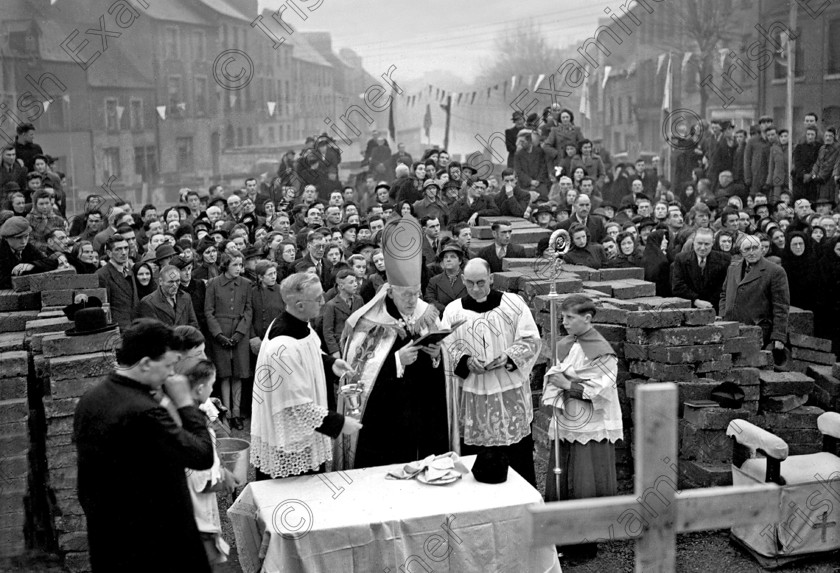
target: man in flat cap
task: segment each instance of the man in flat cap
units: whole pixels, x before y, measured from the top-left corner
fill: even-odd
[[[57,268],[57,261],[49,260],[36,248],[29,243],[31,228],[27,220],[19,216],[13,216],[6,220],[0,227],[0,289],[12,289],[12,276],[41,273]]]

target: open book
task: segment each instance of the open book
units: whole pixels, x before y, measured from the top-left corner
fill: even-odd
[[[422,336],[412,343],[415,346],[422,347],[435,345],[454,332],[459,327],[466,322],[466,318],[461,320],[456,322],[450,327],[451,328],[432,331]]]

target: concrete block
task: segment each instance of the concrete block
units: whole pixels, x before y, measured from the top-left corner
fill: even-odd
[[[114,366],[114,359],[111,355],[99,352],[70,356],[60,356],[48,359],[49,367],[49,375],[51,380],[65,380],[73,378],[84,378],[101,376],[107,374]]]
[[[723,338],[721,329],[714,325],[705,326],[667,328],[649,331],[632,328],[627,328],[627,342],[642,344],[669,346],[686,346],[706,344],[716,344],[721,342]]]
[[[626,329],[623,325],[606,324],[594,323],[593,326],[608,342],[624,342]]]
[[[27,376],[18,376],[16,377],[4,378],[0,379],[0,401],[8,400],[25,399],[27,398]]]
[[[681,364],[715,360],[720,359],[723,352],[723,344],[709,344],[707,345],[675,346],[654,346],[648,349],[648,356],[652,360],[669,364]]]
[[[73,426],[74,418],[71,414],[70,416],[56,417],[49,418],[46,420],[47,428],[47,436],[53,436],[71,434],[73,433]]]
[[[40,293],[34,292],[16,292],[10,289],[0,290],[0,312],[8,312],[28,310],[39,310],[41,305]]]
[[[28,373],[28,355],[26,351],[22,350],[0,353],[0,379],[5,378],[27,377]]]
[[[73,327],[73,322],[69,320],[64,316],[61,317],[40,319],[32,320],[26,323],[26,331],[27,335],[32,335],[42,333],[62,332]]]
[[[732,450],[730,439],[726,436],[725,429],[701,429],[685,420],[681,420],[679,425],[680,431],[680,437],[679,450],[681,458],[708,463],[724,463],[731,460]]]
[[[733,364],[731,355],[727,354],[720,354],[718,358],[699,363],[696,367],[696,372],[699,374],[706,374],[720,372],[727,372],[732,368]]]
[[[0,353],[12,351],[20,351],[25,349],[25,332],[8,332],[0,334]]]
[[[38,315],[38,310],[29,310],[31,311],[7,312],[0,312],[0,333],[17,332],[24,331],[28,321],[35,319]]]
[[[628,313],[627,318],[627,326],[633,328],[655,329],[680,326],[683,320],[683,311],[678,309],[665,309],[663,310],[642,310]]]
[[[834,354],[830,352],[825,352],[793,346],[791,349],[791,358],[795,360],[800,360],[806,362],[832,366],[836,359]]]
[[[759,351],[758,353],[748,354],[741,354],[733,356],[733,366],[740,368],[745,367],[766,368],[773,365],[773,359],[771,351]]]
[[[59,273],[49,272],[36,275],[32,275],[29,282],[30,290],[36,292],[67,289],[93,289],[99,287],[98,278],[95,274],[87,274]]]
[[[681,488],[687,487],[700,488],[732,485],[732,472],[730,463],[705,463],[693,460],[680,460],[679,466],[680,478],[684,478],[687,482],[684,486],[681,479]]]
[[[642,345],[625,342],[623,347],[625,360],[637,360],[642,361],[648,359],[648,351],[651,347],[646,345]]]
[[[761,344],[752,337],[742,336],[737,336],[735,337],[724,339],[724,352],[735,354],[753,354],[761,351]]]
[[[736,321],[716,321],[712,324],[722,329],[723,335],[725,339],[733,338],[739,336],[739,328],[740,324]]]
[[[100,383],[104,377],[88,377],[86,378],[74,378],[63,380],[50,380],[47,390],[48,395],[54,399],[75,398],[81,397],[86,392]]]
[[[628,268],[604,268],[600,269],[600,280],[609,281],[627,279],[644,280],[644,269],[637,267],[630,267]]]
[[[753,386],[760,385],[760,370],[756,368],[732,368],[725,373],[725,376],[721,377],[721,381],[732,381],[736,383],[740,386]]]
[[[716,429],[726,429],[730,421],[737,419],[744,419],[749,420],[750,414],[747,410],[741,409],[733,409],[718,407],[695,407],[686,405],[684,408],[684,419],[698,428],[707,430]]]
[[[631,373],[644,376],[662,381],[677,381],[690,380],[695,378],[694,370],[691,366],[682,364],[677,365],[673,364],[667,364],[648,360],[641,362],[633,362],[629,368]]]
[[[12,276],[12,287],[14,291],[19,292],[34,290],[30,288],[30,284],[33,278],[36,280],[36,285],[44,275],[64,275],[65,277],[68,275],[75,275],[76,273],[75,269],[56,269],[58,270],[49,271],[45,273],[17,276]]]
[[[761,401],[761,409],[765,412],[789,412],[806,404],[808,400],[808,394],[799,395],[788,394],[777,396],[763,397]]]
[[[619,299],[632,299],[649,296],[655,296],[656,292],[656,287],[654,283],[636,279],[624,279],[617,281],[613,281],[612,296]]]
[[[626,325],[628,315],[629,311],[624,309],[619,308],[609,303],[603,303],[598,306],[596,317],[599,323],[615,324]]]
[[[788,322],[788,333],[796,333],[810,336],[814,336],[814,315],[812,311],[806,310],[791,306],[789,309]]]
[[[814,350],[821,352],[831,352],[832,347],[832,343],[830,339],[817,338],[794,332],[789,334],[789,341],[791,346],[796,347]]]
[[[43,355],[49,358],[97,352],[112,353],[121,345],[121,335],[118,328],[113,330],[82,336],[68,336],[64,333],[48,334],[43,337],[42,342]]]
[[[647,297],[632,299],[626,299],[626,303],[637,305],[637,310],[654,309],[654,310],[675,309],[684,309],[691,308],[691,301],[676,297],[647,296]]]
[[[531,297],[539,295],[548,295],[551,288],[552,280],[538,280],[527,278],[521,278],[519,282],[519,290],[522,290],[526,296]],[[582,287],[582,280],[573,278],[561,278],[554,281],[557,294],[566,294],[579,292]]]
[[[759,374],[761,385],[761,394],[763,397],[778,396],[783,396],[791,394],[802,395],[806,395],[812,390],[814,383],[813,379],[803,374],[792,372],[781,372],[763,371]]]
[[[809,365],[806,371],[806,375],[813,378],[816,386],[818,386],[828,393],[829,396],[833,398],[840,396],[840,379],[834,376],[832,368],[828,366],[813,365]]]
[[[79,398],[69,398],[57,399],[50,397],[43,399],[46,418],[52,418],[68,416],[73,416],[77,405],[79,401]]]
[[[778,429],[783,428],[792,428],[813,429],[817,428],[817,418],[826,411],[816,406],[801,406],[786,412],[776,412],[768,411],[763,414],[763,426],[774,432]]]

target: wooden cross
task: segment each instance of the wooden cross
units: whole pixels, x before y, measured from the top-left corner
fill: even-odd
[[[533,546],[570,545],[587,542],[636,539],[635,571],[640,572],[671,572],[676,570],[676,533],[718,529],[759,522],[775,523],[781,520],[781,488],[773,483],[745,486],[729,486],[677,491],[677,430],[678,390],[674,383],[657,383],[639,386],[636,391],[635,426],[635,494],[628,495],[553,502],[529,508],[530,518],[527,522]]]

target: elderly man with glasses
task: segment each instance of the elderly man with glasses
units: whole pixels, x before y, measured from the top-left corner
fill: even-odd
[[[746,235],[740,244],[740,251],[743,256],[742,262],[728,266],[726,279],[721,295],[719,308],[724,320],[737,321],[749,325],[757,325],[762,328],[764,344],[775,350],[782,350],[787,339],[788,315],[790,304],[790,296],[787,275],[783,268],[763,258],[760,239],[756,236]]]

